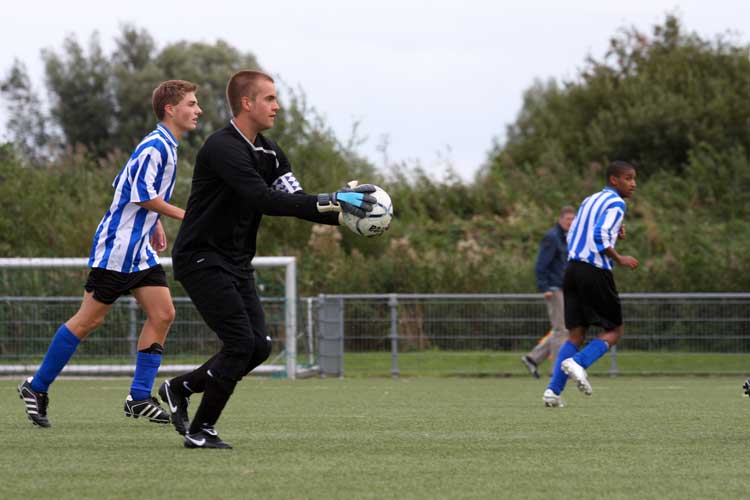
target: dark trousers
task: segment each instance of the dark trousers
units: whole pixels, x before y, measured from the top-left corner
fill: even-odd
[[[173,379],[173,388],[190,396],[184,391],[205,393],[191,423],[189,433],[195,433],[216,423],[234,390],[237,382],[268,358],[271,351],[271,339],[267,334],[264,313],[252,277],[242,278],[226,272],[220,268],[214,267],[195,271],[183,277],[180,281],[206,323],[217,335],[223,344],[221,350],[196,369]]]
[[[271,340],[267,333],[264,311],[257,293],[253,277],[241,278],[226,272],[220,268],[215,267],[199,270],[184,276],[181,282],[205,322],[216,334],[223,343],[221,350],[212,358],[209,370],[218,377],[236,381],[240,380],[269,357],[271,350]]]

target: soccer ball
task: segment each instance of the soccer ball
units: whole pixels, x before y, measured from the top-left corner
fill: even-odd
[[[372,211],[368,213],[365,217],[360,218],[348,213],[342,213],[343,221],[346,226],[355,233],[367,237],[377,236],[381,234],[389,228],[393,214],[393,206],[390,196],[381,188],[375,185],[376,191],[370,194],[375,197],[377,201]]]

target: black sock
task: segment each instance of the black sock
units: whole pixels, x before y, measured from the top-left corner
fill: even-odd
[[[156,354],[163,355],[164,353],[164,347],[161,345],[157,343],[152,343],[148,348],[137,351],[140,352],[150,354]]]
[[[199,367],[192,371],[173,378],[170,383],[173,388],[180,394],[185,396],[189,396],[193,393],[200,393],[204,392],[208,378],[208,372],[219,353],[217,353]]]
[[[189,433],[193,434],[206,427],[213,427],[218,420],[232,393],[237,383],[237,381],[213,375],[215,376],[209,376],[205,386],[205,390],[203,397],[191,423]]]

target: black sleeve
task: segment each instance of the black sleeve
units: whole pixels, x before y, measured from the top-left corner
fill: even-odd
[[[309,217],[305,216],[299,216],[301,219],[316,223],[330,225],[339,225],[338,212],[326,212],[322,213],[316,211],[315,215]],[[299,192],[294,194],[296,195],[305,194]]]
[[[276,172],[279,177],[288,174],[292,175],[293,181],[299,182],[294,175],[292,171],[292,167],[287,157],[281,147],[273,141],[269,139],[266,139],[275,152],[279,163]],[[312,222],[329,225],[339,225],[338,213],[334,212],[328,212],[322,213],[318,212],[311,217],[303,216],[299,218]],[[298,190],[293,193],[295,194],[307,195],[300,183]]]
[[[204,149],[205,159],[212,170],[235,192],[246,200],[253,209],[262,214],[273,216],[292,216],[308,220],[318,221],[320,214],[317,209],[317,196],[299,193],[291,194],[271,189],[253,166],[255,161],[250,154],[246,146],[238,141],[229,138],[209,142]]]
[[[292,168],[290,163],[283,150],[272,140],[267,140],[276,154],[277,160],[278,160],[277,175],[282,175],[288,173],[292,173]]]

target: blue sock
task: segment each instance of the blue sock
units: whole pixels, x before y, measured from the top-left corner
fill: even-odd
[[[48,392],[50,386],[68,362],[76,350],[80,341],[64,324],[59,327],[50,344],[42,362],[34,376],[30,385],[33,390],[39,392]]]
[[[574,356],[574,360],[585,369],[592,365],[596,361],[607,353],[609,349],[609,345],[603,339],[595,338],[586,347]]]
[[[162,355],[143,352],[137,352],[136,365],[134,377],[130,389],[130,394],[134,400],[142,400],[150,397],[153,385],[162,359]]]
[[[561,364],[564,360],[574,356],[578,351],[578,347],[569,341],[566,341],[561,347],[558,354],[548,388],[552,390],[555,394],[560,395],[565,387],[568,377],[561,369]]]

